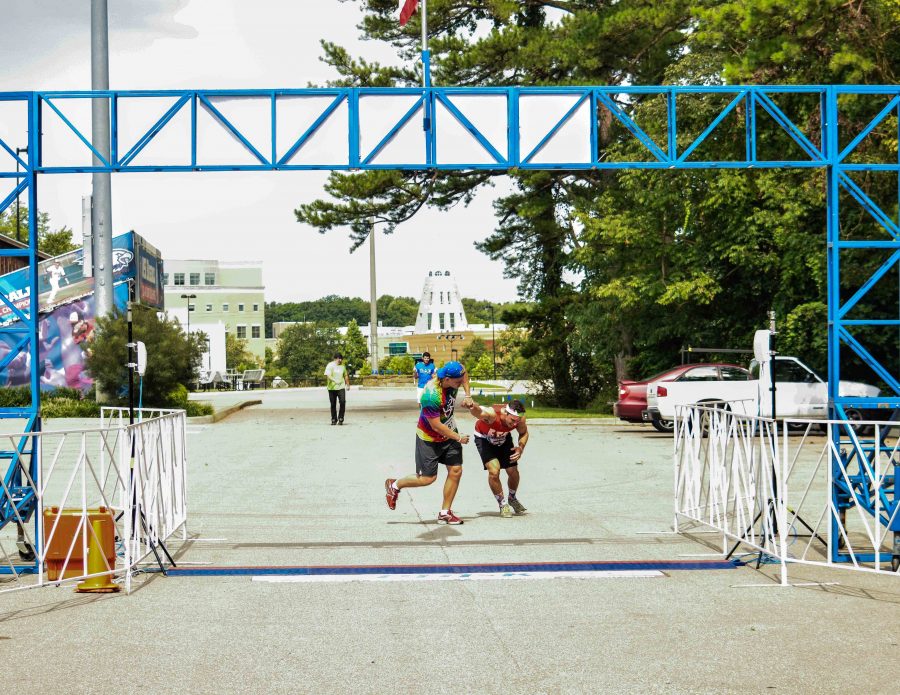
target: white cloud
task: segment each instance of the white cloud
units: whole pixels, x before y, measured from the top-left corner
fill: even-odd
[[[347,235],[337,230],[324,235],[295,221],[293,210],[300,204],[323,196],[324,173],[320,172],[121,174],[113,176],[113,219],[116,230],[135,229],[170,258],[262,259],[268,300],[285,301],[311,299],[329,294],[368,296],[368,252],[364,248],[351,255]],[[328,0],[287,3],[277,0],[110,0],[110,84],[113,89],[296,88],[335,77],[320,60],[320,39],[335,41],[370,60],[392,62],[397,59],[388,47],[358,40],[359,9],[356,4]],[[480,195],[469,209],[460,207],[449,213],[424,211],[390,237],[378,236],[378,294],[419,296],[426,272],[436,264],[453,272],[464,295],[500,301],[515,299],[515,281],[502,278],[502,267],[474,249],[473,244],[491,231],[494,223],[490,202],[497,190]],[[65,0],[19,1],[6,17],[20,27],[20,44],[0,43],[0,57],[6,68],[0,77],[0,90],[86,89],[90,87],[90,3]],[[41,208],[50,213],[52,223],[80,230],[81,196],[91,192],[87,175],[43,176],[39,191]]]

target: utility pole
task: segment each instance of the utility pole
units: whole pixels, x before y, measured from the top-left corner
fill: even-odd
[[[496,349],[495,330],[494,311],[494,307],[492,303],[490,306],[491,321],[492,335],[492,353],[493,375],[493,379],[496,380],[497,378],[496,367]]]
[[[370,267],[370,362],[372,374],[378,374],[378,360],[378,341],[377,303],[376,280],[375,245],[375,222],[371,219],[369,237]]]
[[[111,179],[110,173],[92,173],[93,204],[92,229],[95,246],[95,283],[94,288],[95,310],[97,317],[108,315],[113,310],[112,224]],[[91,0],[91,89],[95,91],[107,91],[109,87],[109,61],[107,0]],[[100,156],[93,155],[93,166],[104,166],[103,159],[110,163],[110,107],[108,98],[92,98],[92,145]]]

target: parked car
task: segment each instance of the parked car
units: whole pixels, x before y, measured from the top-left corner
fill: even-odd
[[[726,408],[745,414],[771,416],[772,409],[769,371],[760,374],[758,363],[751,363],[751,371],[739,368],[719,368],[717,377],[711,369],[705,373],[696,371],[682,376],[678,383],[667,384],[655,383],[649,385],[646,392],[647,408],[651,420],[673,420],[677,407],[697,403],[727,402]],[[776,414],[783,418],[827,418],[828,412],[827,384],[796,357],[780,356],[775,358],[776,370]],[[839,395],[846,397],[873,398],[880,394],[877,387],[857,382],[840,380]],[[851,420],[885,419],[889,411],[847,409],[847,417]]]
[[[619,382],[619,399],[614,405],[613,410],[616,417],[628,422],[649,422],[657,430],[664,433],[673,431],[673,422],[669,419],[651,418],[647,408],[647,389],[650,384],[669,381],[709,379],[711,374],[717,379],[723,378],[720,368],[738,369],[745,374],[741,377],[745,380],[750,378],[750,372],[733,364],[715,364],[686,364],[671,368],[642,381],[624,380]],[[727,372],[725,376],[732,376],[733,372]]]

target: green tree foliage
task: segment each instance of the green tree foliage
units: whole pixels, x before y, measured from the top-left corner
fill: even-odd
[[[520,310],[524,308],[522,303],[516,302],[494,303],[487,300],[474,299],[470,298],[462,298],[462,303],[468,323],[490,325],[492,316],[495,323],[505,323],[506,319],[504,318],[506,310]],[[490,308],[493,307],[493,315]]]
[[[358,298],[340,297],[333,294],[314,301],[281,303],[273,302],[266,304],[266,335],[272,337],[271,326],[273,322],[314,322],[345,326],[354,321],[359,325],[368,325],[370,318],[370,305],[368,300]],[[396,297],[389,295],[383,295],[377,299],[378,320],[385,326],[407,326],[415,323],[418,306],[418,301],[410,297]]]
[[[479,248],[504,265],[506,276],[518,278],[520,298],[530,303],[505,310],[502,321],[515,326],[503,355],[503,369],[523,369],[546,386],[549,402],[567,407],[614,397],[616,378],[642,377],[675,363],[681,346],[750,347],[753,331],[765,325],[765,311],[774,307],[784,333],[782,345],[817,367],[824,363],[825,241],[825,180],[822,171],[793,170],[642,172],[509,172],[511,192],[495,199],[496,227]],[[701,0],[660,3],[649,0],[587,1],[434,0],[428,7],[436,85],[823,84],[849,82],[895,84],[900,73],[900,3],[896,0]],[[427,206],[448,212],[505,173],[482,171],[397,171],[332,173],[325,190],[329,198],[300,204],[295,216],[320,230],[349,229],[353,248],[366,240],[373,217],[387,234]],[[365,12],[361,28],[365,38],[386,42],[398,51],[398,67],[357,61],[338,45],[324,43],[325,59],[339,73],[335,85],[374,86],[419,85],[418,15],[403,29],[395,22],[396,3],[386,0],[359,0]],[[698,95],[678,101],[679,152],[698,136],[727,104],[727,95]],[[745,106],[721,123],[694,158],[743,159],[745,145]],[[655,94],[619,99],[619,104],[658,143],[666,141],[666,101]],[[633,136],[601,108],[597,138],[605,157],[631,159],[648,156]],[[816,143],[821,129],[818,96],[776,96],[779,107]],[[887,104],[882,96],[863,95],[841,99],[841,127],[856,134]],[[891,117],[856,150],[863,161],[897,161],[897,117]],[[884,233],[861,206],[842,201],[841,233],[844,239],[884,238]],[[895,219],[898,214],[896,174],[858,176],[857,185]],[[842,255],[844,297],[862,285],[885,259],[875,254]],[[757,152],[762,159],[792,158],[798,146],[778,127],[761,121]],[[896,288],[882,282],[855,310],[857,316],[896,316]],[[871,329],[857,336],[885,363],[898,361],[896,331]],[[843,375],[873,378],[866,370],[845,364]],[[483,307],[472,307],[468,320],[483,319]]]
[[[38,212],[38,249],[52,257],[74,250],[79,247],[73,243],[71,229],[64,226],[56,230],[50,228],[49,214],[45,212]],[[0,233],[14,239],[18,238],[26,245],[30,239],[28,207],[20,205],[18,211],[18,228],[17,226],[16,207],[14,205],[0,213]]]
[[[276,377],[281,377],[282,379],[289,380],[290,376],[288,370],[281,366],[276,359],[273,349],[269,347],[265,347],[265,355],[264,368],[266,372],[265,376],[268,379],[273,379]]]
[[[395,374],[403,374],[412,375],[414,368],[414,359],[408,355],[395,355],[381,359],[379,367],[382,373]]]
[[[342,337],[335,326],[315,323],[305,323],[288,327],[280,336],[278,342],[278,364],[287,370],[292,380],[317,377],[323,374],[325,367],[332,359],[333,354],[342,348]]]
[[[364,362],[366,361],[369,351],[367,342],[356,322],[352,319],[347,326],[347,330],[344,336],[341,351],[344,356],[344,364],[347,366],[348,372],[351,376],[362,370]]]
[[[200,363],[203,351],[202,340],[195,334],[189,339],[175,320],[160,319],[157,312],[138,308],[133,311],[133,340],[144,342],[147,350],[147,369],[143,381],[143,404],[149,407],[183,407],[182,399],[178,394],[180,389],[186,389],[192,382]],[[104,392],[112,395],[121,402],[126,400],[129,377],[127,366],[127,323],[125,313],[117,309],[111,315],[97,319],[95,334],[86,362],[88,370]]]
[[[487,351],[487,346],[484,340],[478,337],[474,337],[467,345],[460,355],[460,360],[469,372],[471,373],[475,364]]]
[[[467,365],[467,369],[472,378],[479,378],[488,379],[493,378],[493,363],[490,353],[484,353],[470,366]]]
[[[514,85],[652,83],[660,81],[665,67],[680,53],[690,16],[685,2],[656,3],[645,0],[625,0],[615,3],[541,1],[472,3],[464,0],[448,0],[430,5],[431,49],[435,57],[434,79],[437,84],[468,85]],[[532,353],[544,352],[549,356],[553,395],[561,405],[576,405],[598,387],[591,354],[575,354],[569,337],[578,331],[569,314],[577,296],[565,277],[571,251],[572,206],[599,177],[590,172],[583,174],[557,173],[512,173],[517,192],[496,202],[500,228],[481,246],[489,255],[505,263],[507,276],[519,278],[522,298],[536,302],[532,311],[520,311],[511,318],[528,326]],[[470,202],[478,189],[490,183],[496,172],[419,172],[381,171],[331,175],[325,189],[331,198],[299,206],[296,217],[324,231],[349,226],[354,249],[366,239],[373,217],[388,234],[426,205],[442,210]],[[366,2],[362,28],[367,37],[393,44],[408,67],[394,68],[352,60],[344,49],[325,42],[325,60],[338,70],[341,85],[412,85],[418,82],[414,61],[418,16],[402,30],[394,18],[394,2]],[[532,222],[541,228],[533,235]]]
[[[258,367],[258,360],[247,348],[247,340],[238,338],[230,332],[225,335],[226,359],[226,368],[231,370],[242,371],[249,369],[253,369]]]

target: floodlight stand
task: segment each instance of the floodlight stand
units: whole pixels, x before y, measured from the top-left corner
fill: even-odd
[[[769,323],[769,360],[772,425],[777,437],[776,406],[776,334],[775,311],[771,309],[768,313]],[[771,470],[771,493],[767,498],[765,505],[758,511],[742,535],[746,536],[753,527],[760,519],[764,513],[770,516],[772,523],[773,534],[778,535],[778,518],[775,513],[777,498],[777,478],[774,457],[772,457]],[[827,543],[799,514],[795,514],[795,520],[808,530],[812,536],[827,547]],[[738,540],[724,558],[730,559],[742,542]],[[764,553],[760,550],[756,563],[756,570],[760,567]],[[762,372],[762,365],[760,365],[760,375]]]
[[[136,445],[134,427],[134,374],[138,367],[136,355],[137,344],[133,339],[133,282],[129,281],[129,298],[127,304],[127,339],[128,359],[127,366],[129,374],[129,385],[128,390],[129,412],[130,453],[131,457],[130,479],[133,481],[134,462]],[[150,546],[160,570],[163,575],[167,575],[164,563],[158,551],[157,546],[162,550],[172,567],[177,566],[162,540],[153,540],[147,520],[142,508],[139,513],[141,525],[149,540]],[[132,500],[134,507],[137,507],[136,500],[137,491],[133,488]],[[134,526],[134,517],[131,522]]]

